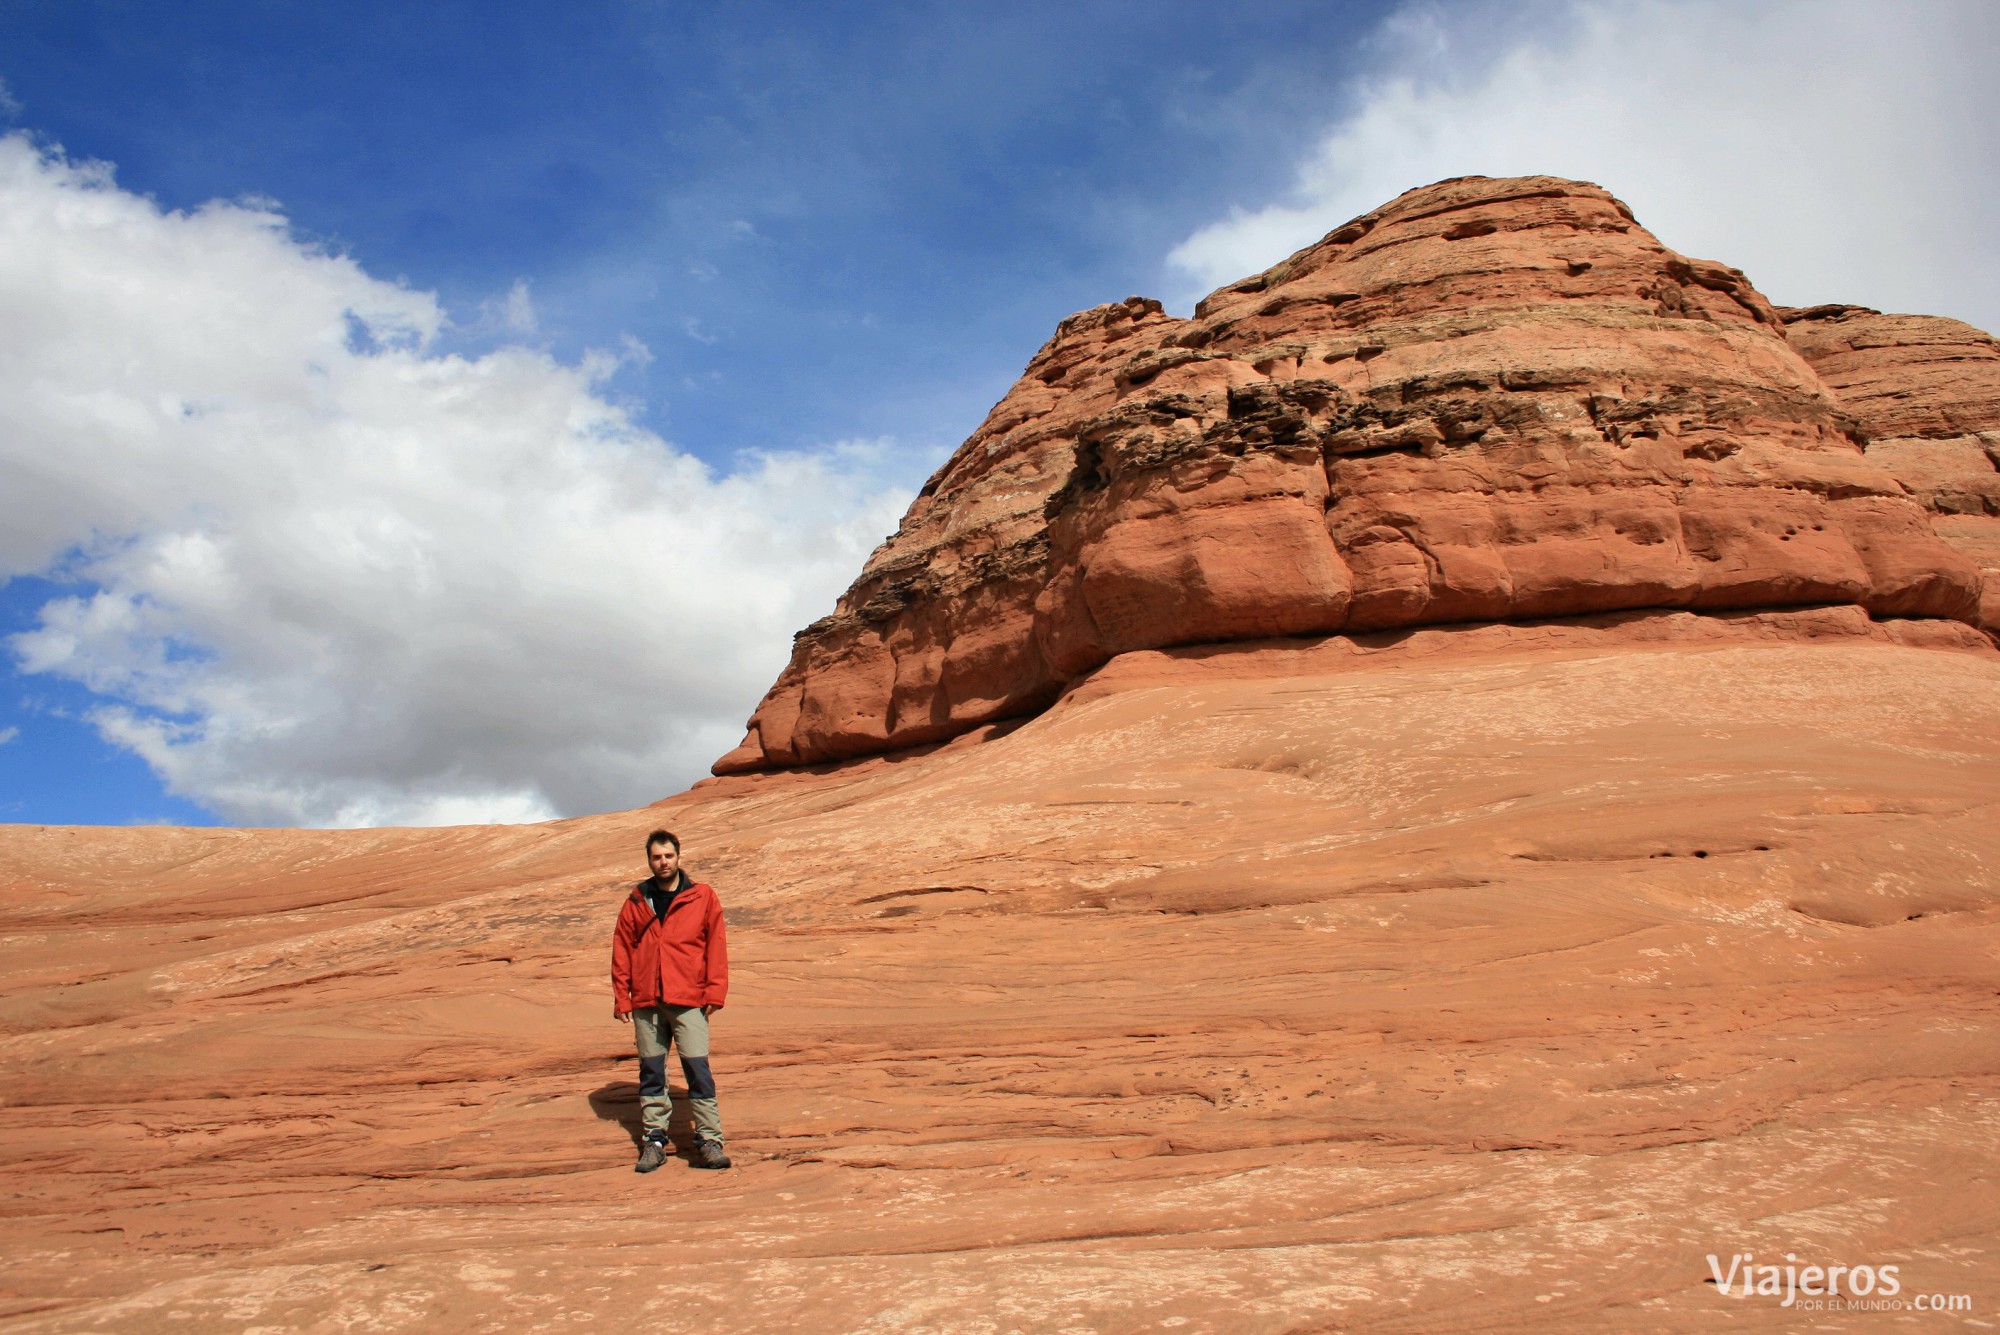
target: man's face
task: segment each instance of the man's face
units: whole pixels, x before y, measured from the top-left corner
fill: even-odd
[[[679,860],[678,850],[670,843],[659,843],[648,848],[648,860],[653,876],[663,882],[669,881],[678,870]]]

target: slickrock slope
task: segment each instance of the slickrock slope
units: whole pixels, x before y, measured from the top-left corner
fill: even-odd
[[[1834,305],[1782,312],[1790,340],[1858,421],[1865,435],[1867,457],[1885,466],[1932,511],[1938,534],[1982,568],[1983,592],[1978,623],[2000,637],[2000,341],[1962,322],[1934,317],[1887,315],[1862,307]]]
[[[719,774],[800,765],[923,744],[1045,707],[1072,681],[1120,652],[1171,645],[1435,624],[1552,618],[1629,608],[1745,609],[1846,603],[1886,616],[1976,619],[1980,570],[1941,540],[1890,469],[1863,454],[1853,415],[1788,340],[1780,317],[1738,271],[1668,251],[1598,186],[1538,177],[1454,180],[1412,191],[1263,273],[1212,295],[1185,321],[1138,297],[1071,316],[922,495],[830,616],[810,627]],[[1944,395],[1913,430],[1956,420]]]
[[[1893,1314],[1820,1315],[1716,1292],[1705,1256],[1899,1268],[1900,1294],[1966,1295],[1972,1309],[1913,1329],[1985,1329],[2000,1313],[2000,654],[1907,647],[1855,607],[1737,616],[1686,613],[1128,653],[1037,718],[979,742],[808,773],[722,779],[643,811],[534,828],[336,833],[0,828],[0,1257],[0,1321],[8,1331],[541,1331],[656,1327],[703,1331],[1184,1332],[1903,1329]],[[729,907],[736,984],[715,1033],[735,1170],[631,1173],[634,1063],[602,977],[608,928],[653,823],[673,824]]]
[[[1534,178],[1454,181],[1412,192],[1177,320],[1138,298],[1069,318],[796,654],[719,778],[642,811],[527,828],[345,832],[0,828],[0,1327],[18,1332],[695,1330],[709,1332],[1679,1332],[2000,1324],[2000,651],[1988,637],[2000,540],[1974,455],[1996,429],[1992,344],[1962,326],[1835,308],[1776,313],[1736,271],[1666,251],[1597,186]],[[714,1056],[736,1169],[632,1174],[636,1067],[605,982],[608,931],[654,825],[671,825],[728,907],[734,978]],[[1720,1292],[1709,1267],[1748,1252],[1760,1263],[1898,1269],[1897,1309],[1840,1315]],[[1942,1317],[1913,1310],[1917,1295],[1965,1303]]]

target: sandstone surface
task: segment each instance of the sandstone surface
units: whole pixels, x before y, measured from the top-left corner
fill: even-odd
[[[1933,513],[1937,534],[1981,567],[1983,590],[1977,623],[2000,638],[2000,340],[1961,322],[1935,317],[1888,315],[1863,307],[1832,305],[1782,312],[1789,338],[1860,425],[1869,459],[1881,463]]]
[[[1409,192],[1264,272],[1211,295],[1185,320],[1140,297],[1068,317],[1005,398],[935,477],[830,616],[808,628],[720,774],[801,765],[925,744],[1046,707],[1070,682],[1119,653],[1180,644],[1439,624],[1549,618],[1635,608],[1746,609],[1845,603],[1883,616],[1978,619],[1981,571],[1940,539],[1887,460],[1864,454],[1855,412],[1884,413],[1903,372],[1933,356],[1984,357],[1952,332],[1923,356],[1863,365],[1837,395],[1788,338],[1784,320],[1739,271],[1667,250],[1609,192],[1583,182],[1538,178],[1453,180]],[[1919,385],[1896,430],[1970,430],[1992,404],[1942,372]]]
[[[648,810],[529,828],[339,832],[0,828],[1,1319],[9,1331],[544,1331],[658,1326],[712,1332],[1392,1332],[1986,1329],[2000,1306],[2000,656],[1963,626],[1834,608],[1751,614],[1652,613],[1125,653],[1036,718],[922,753],[709,782]],[[736,1169],[633,1175],[634,1062],[603,977],[609,926],[653,824],[673,825],[729,909],[735,981],[715,1049]],[[1706,1256],[1898,1267],[1901,1294],[1965,1295],[1966,1314],[1821,1313],[1717,1293]]]
[[[1835,307],[1777,312],[1734,270],[1667,251],[1597,186],[1535,178],[1450,181],[1410,193],[1176,320],[1139,298],[1071,316],[797,652],[718,778],[643,810],[533,827],[318,832],[0,827],[0,1325],[11,1331],[540,1331],[666,1327],[716,1332],[1434,1332],[1991,1329],[2000,1314],[2000,614],[2000,528],[1980,466],[1996,431],[1993,342],[1959,324]],[[610,925],[660,823],[727,904],[735,979],[714,1055],[736,1168],[634,1176],[635,1062],[605,981]],[[1762,1263],[1897,1269],[1901,1308],[1835,1314],[1720,1292],[1709,1266],[1748,1252]]]

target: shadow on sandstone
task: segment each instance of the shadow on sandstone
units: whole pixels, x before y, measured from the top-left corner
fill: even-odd
[[[636,1150],[643,1134],[637,1082],[627,1080],[610,1082],[587,1095],[592,1111],[601,1120],[620,1124]],[[671,1112],[668,1133],[677,1147],[690,1146],[694,1137],[694,1126],[685,1089],[670,1087]],[[684,1160],[688,1157],[684,1148],[679,1154]]]

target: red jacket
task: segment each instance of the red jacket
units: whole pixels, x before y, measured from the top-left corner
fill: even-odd
[[[638,1007],[661,1005],[722,1007],[728,986],[724,917],[717,895],[707,883],[687,883],[683,883],[663,918],[656,916],[645,894],[649,880],[636,885],[623,905],[614,932],[612,948],[612,979],[615,1009],[622,1014]]]

